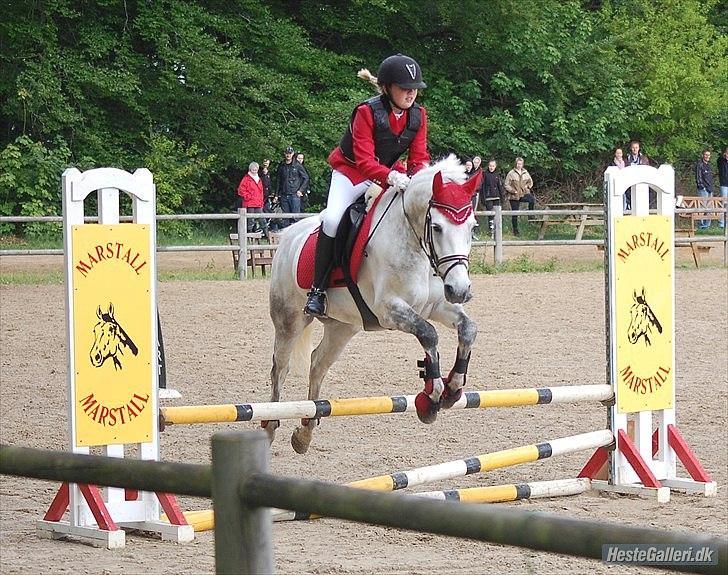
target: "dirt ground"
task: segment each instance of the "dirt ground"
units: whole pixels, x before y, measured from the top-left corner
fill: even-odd
[[[505,504],[511,507],[632,525],[728,535],[728,446],[725,430],[728,425],[728,274],[725,268],[676,271],[676,329],[678,426],[720,488],[716,498],[676,494],[667,506],[636,497],[589,494],[567,498]],[[470,366],[469,390],[603,383],[605,378],[603,273],[584,273],[508,274],[473,277],[475,297],[466,307],[480,329]],[[271,471],[281,474],[341,482],[443,462],[604,428],[605,410],[594,404],[444,412],[432,426],[423,426],[413,414],[323,419],[308,455],[295,455],[288,440],[295,422],[284,422],[272,449]],[[159,285],[159,306],[165,338],[169,384],[184,396],[174,404],[194,404],[266,401],[273,334],[267,311],[267,280],[163,283]],[[608,567],[598,562],[331,520],[274,524],[275,563],[279,573],[349,574],[388,573],[642,573],[642,568]],[[63,285],[0,285],[0,442],[52,449],[67,448],[66,363]],[[129,534],[126,549],[111,551],[77,543],[37,539],[34,522],[43,516],[59,485],[0,476],[0,573],[185,574],[214,572],[213,533],[200,533],[192,544],[176,545]],[[359,334],[329,374],[323,397],[349,397],[416,393],[422,387],[415,367],[423,352],[410,336],[391,332]],[[590,454],[580,453],[422,487],[426,490],[574,477]],[[171,427],[161,438],[163,460],[208,464],[211,434],[221,430],[252,428],[253,423]],[[53,269],[62,265],[59,258],[2,258],[0,270]],[[159,269],[210,265],[202,255],[161,254]],[[301,377],[289,379],[283,399],[304,399],[307,392]],[[444,366],[454,359],[455,337],[440,328]],[[207,509],[209,501],[182,497],[183,509]],[[231,265],[228,253],[214,265]],[[598,257],[592,246],[583,258]],[[579,257],[572,247],[567,257]]]

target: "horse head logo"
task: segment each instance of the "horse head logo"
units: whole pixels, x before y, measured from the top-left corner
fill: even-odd
[[[635,344],[639,341],[640,337],[644,337],[645,345],[651,345],[650,335],[652,332],[653,327],[660,333],[662,333],[662,327],[659,321],[647,302],[644,287],[643,287],[640,295],[637,295],[636,290],[633,290],[633,298],[634,302],[630,309],[630,314],[631,318],[628,330],[628,339],[630,343]]]
[[[94,337],[94,341],[90,353],[90,360],[93,366],[97,367],[101,367],[108,358],[112,359],[115,369],[123,369],[119,358],[123,353],[123,347],[129,348],[134,356],[138,355],[138,348],[114,317],[114,311],[113,304],[109,303],[108,312],[103,312],[101,306],[97,306],[97,316],[100,321],[93,327]]]

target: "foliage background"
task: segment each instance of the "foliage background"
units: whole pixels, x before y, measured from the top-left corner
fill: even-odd
[[[419,97],[430,113],[430,148],[433,158],[451,152],[497,158],[503,169],[522,154],[535,178],[537,197],[569,199],[595,192],[614,147],[637,137],[654,162],[672,162],[684,176],[683,185],[690,189],[689,168],[706,145],[717,154],[728,142],[728,4],[718,0],[612,0],[606,1],[534,0],[527,5],[513,0],[225,0],[11,0],[0,24],[0,215],[40,215],[60,212],[59,175],[66,166],[150,167],[156,178],[160,212],[228,211],[234,207],[235,189],[249,162],[270,158],[274,168],[287,144],[306,152],[315,204],[323,201],[328,184],[326,157],[339,140],[354,105],[373,94],[369,86],[354,76],[361,66],[375,70],[383,57],[401,51],[419,60],[429,87]]]

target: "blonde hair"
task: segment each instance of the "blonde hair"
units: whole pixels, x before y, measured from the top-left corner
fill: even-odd
[[[365,68],[363,68],[358,71],[357,76],[358,77],[366,81],[367,81],[375,87],[378,93],[382,94],[382,88],[378,82],[377,76],[372,75],[370,71]]]

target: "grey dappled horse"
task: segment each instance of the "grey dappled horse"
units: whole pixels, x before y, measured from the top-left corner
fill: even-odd
[[[375,208],[371,228],[373,232],[360,268],[357,282],[362,295],[384,328],[402,331],[415,336],[425,352],[424,372],[425,388],[416,398],[417,414],[424,423],[433,422],[440,407],[450,407],[461,396],[471,349],[477,333],[476,325],[467,317],[462,304],[472,298],[468,267],[472,231],[476,223],[469,200],[478,183],[476,178],[466,182],[464,166],[452,155],[414,175],[405,191],[387,190]],[[347,289],[341,288],[327,290],[327,317],[322,319],[324,330],[321,342],[313,349],[313,318],[302,313],[307,291],[298,287],[296,277],[297,262],[306,240],[319,224],[319,218],[307,218],[289,227],[282,235],[272,265],[269,306],[275,332],[272,371],[272,401],[278,401],[292,360],[310,366],[308,400],[318,399],[324,377],[352,337],[363,328],[361,316]],[[440,375],[437,332],[428,319],[457,330],[458,346],[455,365],[446,378]],[[292,435],[291,442],[296,452],[303,453],[308,449],[317,420],[303,420]],[[268,421],[263,423],[272,443],[279,421]]]

